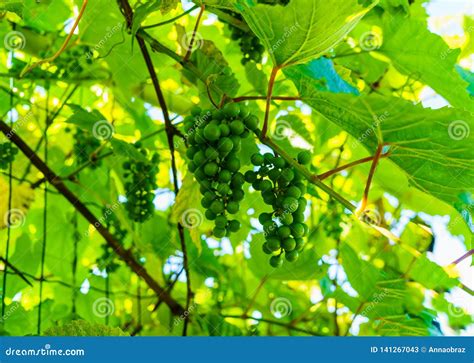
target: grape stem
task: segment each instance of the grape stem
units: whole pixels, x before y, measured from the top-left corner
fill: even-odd
[[[270,108],[270,104],[272,99],[272,94],[275,81],[277,75],[280,68],[276,66],[272,69],[268,85],[268,89],[266,99],[266,103],[265,116],[263,125],[262,130],[262,136],[265,140],[267,132],[268,128],[268,124]]]
[[[79,23],[83,15],[89,0],[84,0],[78,15],[70,31],[59,50],[52,56],[41,60],[37,62],[26,68],[21,72],[20,77],[21,78],[29,72],[42,64],[47,63],[51,63],[61,55],[66,49]]]
[[[323,180],[339,172],[350,168],[364,163],[369,162],[374,160],[375,156],[370,156],[352,162],[341,166],[318,175],[319,179]],[[380,154],[380,158],[382,158],[390,156],[390,152],[388,152],[381,155]]]
[[[185,55],[183,59],[184,63],[185,61],[186,63],[191,55],[193,46],[195,41],[195,37],[203,14],[205,9],[205,5],[203,3],[200,8],[201,8],[197,18],[190,42],[187,50]]]
[[[165,21],[150,25],[144,26],[143,25],[142,29],[148,29],[165,25],[171,23],[175,22],[177,20],[193,11],[199,7],[200,6],[196,5],[186,11],[172,18]]]
[[[471,249],[459,258],[454,261],[450,264],[455,265],[457,265],[458,264],[465,259],[474,254],[474,249]]]
[[[358,211],[360,212],[364,212],[367,206],[369,192],[370,190],[371,183],[373,179],[374,174],[383,150],[384,144],[379,144],[377,147],[376,152],[373,158],[372,163],[367,181],[364,192],[360,207],[359,207]]]

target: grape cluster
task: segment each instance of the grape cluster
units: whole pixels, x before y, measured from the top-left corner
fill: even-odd
[[[109,207],[104,207],[102,211],[102,215],[105,216],[104,221],[104,225],[119,243],[122,244],[127,234],[127,231],[124,227],[123,229],[120,221]],[[111,247],[106,243],[101,246],[103,251],[101,256],[97,259],[97,263],[100,269],[106,268],[108,272],[113,272],[118,269],[119,265],[116,259],[116,254]]]
[[[8,168],[9,164],[13,162],[15,157],[18,152],[18,149],[12,146],[12,144],[8,142],[4,143],[0,143],[0,169],[5,170]]]
[[[263,55],[265,48],[261,43],[258,37],[252,32],[243,30],[231,24],[228,24],[229,29],[231,32],[231,40],[238,41],[243,57],[240,62],[244,65],[249,62],[252,61],[259,63],[262,61]],[[261,4],[274,5],[282,5],[284,6],[288,4],[290,0],[258,0],[257,2]],[[242,22],[244,22],[242,15],[236,12],[229,11],[229,14],[236,19]]]
[[[252,155],[251,160],[252,164],[259,169],[255,171],[250,170],[245,173],[245,180],[250,183],[255,190],[260,191],[265,204],[272,205],[273,212],[260,214],[258,219],[264,230],[266,241],[263,245],[263,251],[267,254],[272,255],[270,259],[270,265],[274,267],[282,266],[283,260],[282,255],[284,254],[287,261],[292,262],[296,261],[305,244],[303,238],[308,232],[308,228],[304,221],[304,213],[307,203],[305,198],[306,188],[302,175],[283,158],[269,153],[262,154],[257,153]],[[310,153],[305,151],[298,154],[297,160],[301,164],[308,164],[311,159]]]
[[[73,151],[76,156],[77,160],[79,164],[83,164],[90,161],[91,163],[91,167],[95,168],[100,165],[100,161],[94,159],[94,154],[100,146],[100,141],[89,133],[82,130],[78,128],[74,136],[74,140]]]
[[[158,188],[156,181],[156,175],[158,172],[159,154],[155,153],[151,153],[148,149],[144,148],[140,142],[133,144],[144,157],[144,160],[130,160],[123,163],[126,197],[125,207],[127,211],[129,218],[136,222],[143,222],[153,215],[155,209],[153,201],[155,197],[154,191]]]
[[[262,61],[262,56],[264,52],[265,48],[260,42],[259,38],[254,34],[250,31],[246,31],[239,28],[231,24],[228,24],[229,29],[231,32],[231,40],[238,41],[243,57],[240,62],[244,65],[249,62],[252,61],[259,63]],[[242,16],[238,13],[234,12],[231,12],[230,15],[239,20],[244,21]]]
[[[244,176],[240,171],[241,164],[237,154],[241,149],[241,141],[250,135],[250,131],[256,130],[258,126],[258,118],[250,114],[246,107],[231,103],[224,106],[223,110],[203,111],[199,107],[192,108],[191,115],[185,118],[184,124],[189,144],[186,154],[189,159],[188,168],[194,175],[200,186],[200,190],[203,197],[201,203],[206,210],[205,214],[206,218],[215,222],[214,237],[221,238],[239,230],[240,221],[229,219],[228,215],[236,214],[239,210],[239,203],[244,197],[243,186],[245,182]]]

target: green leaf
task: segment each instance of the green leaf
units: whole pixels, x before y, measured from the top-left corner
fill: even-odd
[[[467,112],[449,108],[435,110],[422,107],[401,99],[373,94],[373,95],[356,97],[348,95],[315,92],[309,82],[301,82],[299,86],[303,99],[323,116],[341,127],[361,143],[373,154],[378,143],[389,143],[391,154],[389,159],[405,172],[410,184],[419,189],[451,204],[456,202],[460,194],[474,191],[472,183],[474,179],[474,150],[471,145],[474,141],[474,133],[470,132],[474,127],[474,116]]]
[[[268,85],[268,79],[265,73],[260,69],[258,69],[254,62],[247,62],[245,66],[245,71],[247,79],[249,82],[255,89],[259,94],[264,95],[266,94]]]
[[[218,103],[224,94],[230,97],[234,97],[239,89],[240,85],[237,79],[230,69],[228,63],[221,52],[213,42],[204,39],[199,49],[193,51],[190,60],[196,67],[201,75],[199,80],[191,73],[187,71],[183,72],[188,80],[198,85],[203,100],[208,99],[208,91],[213,100]],[[230,76],[224,73],[226,70],[231,72]]]
[[[132,42],[141,24],[146,18],[150,14],[155,11],[159,10],[162,5],[162,0],[151,1],[140,5],[134,10],[133,22],[132,23],[131,32],[133,37]]]
[[[24,0],[4,0],[0,1],[0,12],[3,11],[13,12],[14,13],[21,17],[23,16],[24,4]]]
[[[46,330],[43,334],[45,336],[128,336],[129,334],[125,333],[119,328],[115,327],[111,327],[100,324],[91,323],[84,320],[75,320],[71,322],[63,325],[62,326],[52,327]]]
[[[106,121],[106,117],[99,112],[101,111],[96,110],[88,111],[80,106],[72,104],[67,105],[75,112],[64,122],[73,124],[79,127],[85,131],[92,132],[93,129],[97,122]]]
[[[360,259],[355,251],[345,242],[340,248],[340,257],[344,270],[351,285],[359,294],[363,301],[371,301],[376,293],[381,292],[381,289],[377,287],[377,283],[384,279],[383,273],[370,263]]]
[[[447,100],[452,106],[474,110],[474,102],[466,90],[468,85],[455,70],[455,66],[460,50],[450,48],[441,37],[430,32],[426,27],[425,22],[398,15],[384,18],[383,42],[381,47],[378,51],[389,57],[394,66],[401,72],[428,85]]]
[[[249,267],[256,277],[261,278],[265,276],[270,279],[283,281],[302,280],[311,280],[321,278],[324,274],[324,268],[318,265],[319,258],[314,250],[310,249],[307,249],[301,254],[299,259],[295,262],[291,263],[284,261],[283,266],[277,269],[270,266],[268,261],[270,256],[265,254],[262,250],[262,245],[264,241],[263,234],[259,234],[253,235],[250,244],[250,250],[251,258],[248,262]]]
[[[181,223],[182,226],[189,231],[192,240],[198,250],[199,254],[202,250],[201,239],[199,228],[204,221],[204,213],[200,204],[201,195],[199,189],[199,183],[197,183],[191,173],[187,173],[180,188],[171,212],[172,220],[176,223]]]
[[[145,161],[147,160],[145,156],[140,152],[139,152],[137,148],[131,144],[122,140],[117,139],[113,137],[109,140],[112,146],[114,152],[118,155],[122,156],[126,158],[129,158],[135,161]]]
[[[336,0],[293,0],[285,6],[261,5],[244,7],[242,13],[250,28],[260,39],[270,53],[274,66],[283,67],[288,65],[305,63],[324,54],[342,40],[355,26],[359,21],[376,3],[365,8],[359,5],[357,0],[347,0],[343,2]]]

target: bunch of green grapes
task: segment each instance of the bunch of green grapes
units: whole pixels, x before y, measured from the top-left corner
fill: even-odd
[[[0,169],[5,170],[7,169],[9,165],[13,162],[15,157],[18,152],[18,149],[14,147],[11,143],[7,142],[5,143],[0,143]]]
[[[73,151],[76,157],[79,164],[83,164],[87,162],[91,162],[91,167],[95,168],[100,165],[100,161],[94,160],[94,154],[101,145],[100,141],[91,134],[82,130],[78,128],[74,136],[74,140]]]
[[[62,53],[55,61],[54,64],[53,76],[56,78],[66,78],[81,74],[83,72],[93,63],[93,51],[90,46],[86,45],[78,45],[71,48]],[[47,56],[45,52],[42,56],[46,58]]]
[[[102,211],[102,216],[104,216],[104,225],[119,243],[122,244],[127,234],[127,230],[124,228],[122,228],[122,224],[113,212],[109,207],[104,207]],[[103,251],[101,256],[97,259],[97,263],[100,269],[106,268],[108,272],[113,272],[118,269],[119,265],[116,259],[116,254],[111,247],[106,243],[101,246]]]
[[[243,186],[245,182],[244,176],[240,171],[241,164],[237,154],[241,149],[241,140],[249,136],[251,131],[255,131],[258,126],[258,118],[250,114],[246,107],[231,103],[224,106],[223,110],[203,111],[197,107],[193,108],[191,115],[185,118],[184,123],[187,137],[190,146],[186,153],[189,159],[188,168],[194,175],[200,186],[200,190],[203,197],[200,204],[206,209],[205,218],[215,222],[214,237],[221,238],[239,230],[240,221],[229,219],[229,215],[236,214],[239,210],[239,203],[244,197]]]
[[[144,160],[130,160],[123,163],[126,197],[125,207],[127,211],[129,218],[136,222],[144,222],[153,215],[155,209],[153,201],[155,197],[155,190],[158,188],[156,180],[156,176],[158,172],[159,156],[157,153],[152,153],[141,145],[138,141],[134,145],[144,157]]]
[[[266,241],[263,245],[263,251],[267,254],[272,255],[270,259],[270,266],[279,267],[283,262],[283,253],[287,261],[292,262],[296,261],[304,246],[304,237],[308,232],[308,227],[305,223],[304,211],[307,205],[307,201],[304,196],[306,192],[306,185],[303,181],[303,176],[280,156],[275,156],[270,153],[261,154],[257,153],[252,155],[251,160],[252,164],[258,168],[256,171],[250,170],[245,173],[245,178],[255,190],[260,191],[265,204],[272,206],[272,212],[260,214],[258,219],[264,230]],[[309,152],[305,151],[298,154],[297,161],[303,165],[310,163],[311,157]]]
[[[250,31],[246,31],[239,28],[231,24],[228,24],[229,29],[231,32],[231,39],[239,42],[240,49],[243,55],[241,62],[244,65],[249,62],[252,61],[259,63],[262,61],[262,57],[265,49],[261,43],[258,37]],[[241,21],[245,21],[239,13],[233,12],[229,12],[233,17]]]

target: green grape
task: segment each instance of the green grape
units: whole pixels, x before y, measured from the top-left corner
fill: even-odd
[[[151,153],[139,143],[133,144],[145,158],[138,160],[130,160],[123,163],[126,197],[125,207],[127,211],[129,218],[136,222],[143,222],[150,218],[154,213],[155,207],[153,201],[155,197],[155,191],[158,187],[156,181],[156,176],[158,172],[159,156],[157,153]]]
[[[5,142],[7,143],[1,143],[0,146],[0,169],[5,170],[9,167],[10,163],[14,161],[15,157],[18,153],[18,149],[13,146],[10,142]]]
[[[304,244],[303,238],[308,232],[308,228],[304,221],[304,213],[307,203],[304,197],[306,187],[299,173],[281,157],[268,153],[263,154],[257,153],[251,156],[252,163],[257,167],[257,171],[249,171],[245,173],[245,180],[252,184],[253,188],[261,193],[264,202],[272,207],[272,212],[261,213],[258,218],[259,222],[263,227],[265,238],[263,249],[266,254],[274,253],[270,260],[270,266],[279,267],[283,262],[282,254],[289,263],[298,260],[299,252],[303,250]]]
[[[283,265],[283,261],[281,257],[282,256],[272,256],[269,261],[270,265],[275,268],[281,267],[282,263]]]
[[[251,133],[247,125],[254,127],[255,119],[249,112],[247,108],[236,103],[229,103],[219,110],[208,111],[202,110],[198,107],[193,107],[190,115],[185,117],[185,128],[188,132],[187,138],[189,146],[186,155],[188,159],[188,170],[193,173],[195,178],[199,183],[202,196],[201,205],[206,209],[205,214],[206,218],[215,222],[213,233],[218,239],[240,230],[240,222],[236,220],[229,220],[228,216],[238,213],[240,208],[239,202],[244,199],[243,185],[251,175],[247,171],[246,176],[240,172],[241,164],[238,153],[242,146],[242,139]]]
[[[220,130],[219,126],[218,126],[210,124],[204,128],[203,133],[205,138],[210,141],[214,141],[219,139],[221,133]]]
[[[308,151],[303,151],[299,153],[297,157],[298,162],[303,165],[309,164],[311,162],[312,156],[310,152]]]
[[[288,262],[294,262],[298,259],[299,255],[299,252],[296,250],[293,250],[285,252],[285,257]]]

